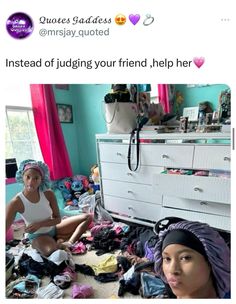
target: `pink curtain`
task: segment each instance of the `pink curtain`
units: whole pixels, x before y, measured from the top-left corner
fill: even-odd
[[[72,176],[72,170],[61,127],[58,116],[56,104],[53,91],[52,85],[32,84],[34,85],[30,85],[32,104],[35,124],[40,146],[45,163],[48,165],[50,172],[50,178],[54,180],[70,176]]]
[[[170,109],[169,94],[169,88],[168,84],[158,84],[158,90],[159,102],[161,103],[165,113],[170,113]]]

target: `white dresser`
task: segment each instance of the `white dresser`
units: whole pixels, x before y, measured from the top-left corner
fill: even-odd
[[[177,169],[217,171],[216,173],[229,173],[231,157],[230,133],[186,133],[158,134],[154,132],[145,131],[140,133],[140,165],[138,170],[134,172],[129,170],[127,157],[129,144],[129,134],[96,134],[98,163],[100,168],[102,194],[104,206],[114,217],[128,221],[153,226],[156,221],[167,216],[174,216],[190,220],[196,220],[205,222],[214,227],[225,230],[230,232],[230,178],[210,176],[163,174],[163,171],[167,168]],[[132,146],[132,164],[136,164],[136,148]]]

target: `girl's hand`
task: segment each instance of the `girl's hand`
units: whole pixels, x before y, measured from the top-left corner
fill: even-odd
[[[37,231],[41,226],[40,223],[32,223],[30,224],[25,228],[25,232],[29,233],[33,233]]]

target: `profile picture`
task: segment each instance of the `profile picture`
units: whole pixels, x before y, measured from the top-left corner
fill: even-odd
[[[62,104],[57,104],[58,113],[59,119],[60,122],[65,123],[73,123],[73,116],[72,105]]]
[[[33,21],[32,20],[30,16],[25,13],[21,12],[16,12],[9,16],[6,23],[6,29],[8,33],[12,38],[19,39],[23,39],[29,37],[32,33],[34,29]]]

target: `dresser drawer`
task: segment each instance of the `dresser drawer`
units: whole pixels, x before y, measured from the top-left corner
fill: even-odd
[[[108,163],[105,162],[101,163],[101,175],[103,179],[117,180],[120,181],[136,183],[143,184],[152,184],[153,182],[153,175],[161,173],[162,170],[163,172],[163,167],[162,167],[140,166],[137,171],[133,172],[130,171],[127,165],[128,164]]]
[[[161,217],[159,218],[170,217],[170,216],[179,217],[187,220],[194,221],[198,221],[209,224],[211,226],[220,229],[228,231],[232,230],[231,229],[230,217],[201,213],[183,210],[177,209],[166,208],[162,208],[161,211]]]
[[[115,181],[103,179],[102,182],[103,190],[103,194],[106,195],[116,196],[133,200],[149,202],[159,204],[157,203],[161,204],[162,199],[162,195],[156,195],[156,193],[154,193],[153,187],[150,185],[139,184],[116,181]]]
[[[204,213],[219,215],[224,216],[230,216],[230,205],[228,204],[214,203],[213,202],[201,201],[169,196],[164,196],[163,199],[163,206],[165,207],[181,209],[186,210],[199,212]]]
[[[122,163],[127,164],[128,148],[128,144],[123,144],[105,143],[99,143],[99,152],[100,160],[101,162],[105,162]],[[134,152],[133,154],[133,158],[134,158],[136,154]]]
[[[142,145],[142,164],[153,166],[160,166],[176,168],[192,168],[193,155],[194,147],[185,145],[166,145],[161,144],[157,145]]]
[[[230,204],[230,179],[225,178],[211,177],[190,176],[178,175],[165,174],[161,174],[154,177],[154,187],[156,187],[157,193],[161,193],[164,195],[168,195],[198,200],[203,201],[207,201],[223,203]]]
[[[229,171],[230,170],[231,162],[231,150],[230,146],[195,146],[194,158],[193,167],[197,169],[214,169],[225,170]]]
[[[182,145],[151,144],[150,144],[140,144],[140,165],[149,166],[161,166],[179,168],[192,168],[194,146]],[[128,160],[127,161],[128,149],[128,144],[118,144],[100,143],[99,148],[100,162],[108,162],[123,163],[127,164]],[[137,146],[133,145],[131,151],[132,151],[131,160],[132,163],[136,163],[136,147]]]
[[[156,221],[160,218],[161,206],[162,205],[157,205],[144,202],[139,202],[132,200],[124,199],[122,198],[105,195],[104,200],[105,208],[109,211],[122,215],[133,217],[140,219],[144,219],[152,221]]]

